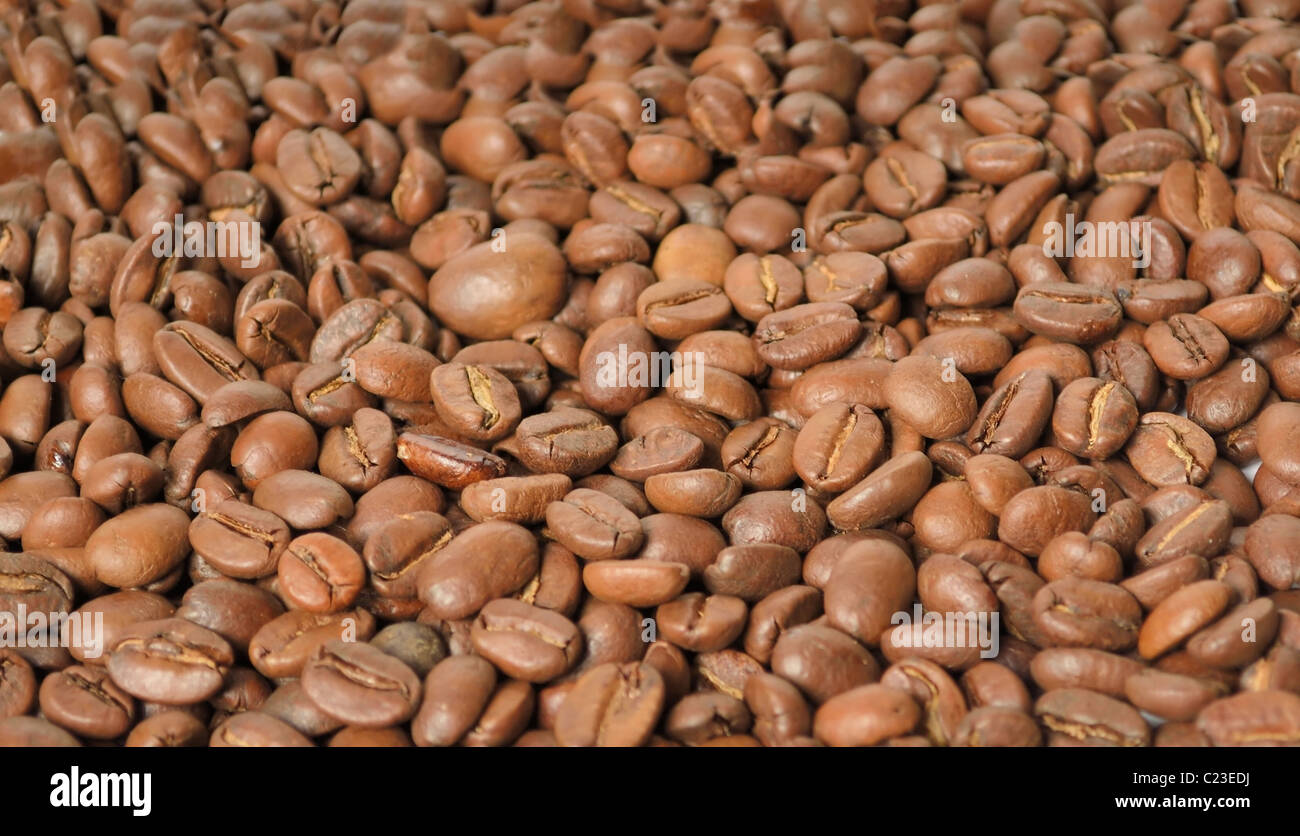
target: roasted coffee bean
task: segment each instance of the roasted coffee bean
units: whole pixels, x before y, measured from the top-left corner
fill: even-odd
[[[363,560],[370,574],[370,585],[380,594],[390,598],[410,599],[418,596],[417,579],[422,566],[436,556],[453,538],[451,524],[441,515],[433,512],[417,511],[399,514],[392,519],[376,526],[371,536],[366,539],[362,553]]]
[[[875,528],[906,513],[929,490],[934,468],[923,453],[913,451],[891,458],[856,485],[827,505],[827,517],[837,529],[852,530]]]
[[[267,623],[254,635],[249,647],[249,659],[260,673],[271,678],[298,677],[314,649],[331,640],[355,636],[358,641],[368,640],[375,632],[375,619],[365,610],[359,609],[337,613],[313,613],[302,610],[291,610]]]
[[[652,475],[645,481],[646,498],[658,511],[708,518],[719,517],[738,500],[742,491],[742,483],[737,475],[709,468]]]
[[[521,462],[535,472],[546,473],[562,473],[575,478],[588,475],[612,459],[617,449],[618,437],[613,428],[602,422],[596,414],[580,409],[564,408],[533,416],[520,422],[517,432],[518,456]]]
[[[149,504],[130,509],[99,527],[86,542],[85,553],[97,579],[106,584],[120,588],[141,587],[160,579],[178,566],[188,555],[190,545],[188,538],[189,519],[183,511],[172,506],[161,504]]]
[[[546,522],[553,537],[580,557],[590,560],[628,557],[640,548],[644,538],[640,521],[625,506],[606,494],[588,489],[578,489],[566,495],[562,501],[553,502],[546,508]]]
[[[236,578],[256,578],[263,577],[273,572],[290,538],[289,526],[273,513],[233,500],[226,500],[208,508],[191,522],[188,530],[189,542],[196,552],[219,571]]]
[[[359,555],[345,541],[322,532],[311,532],[293,539],[287,545],[278,562],[276,587],[279,595],[292,607],[313,612],[337,612],[352,605],[365,581],[365,568]]]
[[[183,710],[167,710],[143,719],[126,738],[125,745],[129,747],[199,747],[208,743],[209,733],[200,720]]]
[[[700,462],[705,452],[703,442],[696,436],[683,429],[669,426],[656,428],[624,444],[609,465],[610,470],[617,476],[636,482],[644,482],[649,478],[660,473],[672,473],[691,469]]]
[[[921,709],[911,697],[900,691],[878,684],[868,684],[842,693],[833,697],[818,708],[814,717],[813,733],[817,738],[832,746],[868,746],[908,734],[918,725],[922,717]]]
[[[1058,444],[1067,451],[1086,458],[1105,459],[1119,452],[1137,427],[1139,413],[1137,404],[1132,394],[1123,383],[1092,378],[1081,378],[1072,382],[1061,391],[1052,416],[1052,428]]]
[[[572,622],[558,613],[511,599],[499,599],[484,606],[474,622],[471,638],[475,651],[490,661],[505,674],[529,682],[546,682],[561,676],[575,665],[583,652],[582,634]]]
[[[875,466],[883,453],[884,429],[876,415],[864,405],[832,404],[815,413],[800,430],[792,449],[794,468],[807,484],[818,490],[836,492],[845,490],[865,477]]]
[[[24,715],[36,704],[37,690],[37,680],[30,664],[13,649],[7,648],[0,650],[0,719]]]
[[[1143,342],[1156,365],[1162,372],[1178,379],[1195,379],[1205,377],[1219,368],[1228,356],[1228,341],[1211,322],[1191,314],[1175,314],[1166,320],[1151,325],[1144,334]]]
[[[884,395],[891,412],[906,422],[927,438],[938,439],[950,437],[966,430],[976,419],[977,403],[970,382],[955,369],[955,364],[943,362],[937,357],[910,356],[894,364],[885,380]]]
[[[509,434],[519,422],[520,408],[517,391],[506,377],[492,367],[448,363],[433,369],[430,381],[430,391],[440,416],[458,433],[478,441],[495,441]]]
[[[1089,745],[1138,747],[1150,745],[1150,729],[1137,710],[1118,700],[1088,690],[1073,688],[1050,690],[1035,702],[1034,714],[1049,732],[1048,746],[1058,739],[1065,745]]]
[[[1079,578],[1065,578],[1045,585],[1033,598],[1034,623],[1055,646],[1070,647],[1085,647],[1104,650],[1127,650],[1138,642],[1138,630],[1142,623],[1141,609],[1136,599],[1122,588],[1111,584]]]
[[[1059,283],[1037,283],[1022,288],[1015,301],[1014,310],[1017,320],[1033,333],[1081,345],[1096,343],[1113,335],[1119,326],[1123,311],[1112,295],[1106,291]]]
[[[136,712],[134,699],[109,678],[109,674],[102,668],[73,665],[47,677],[41,684],[39,699],[42,713],[52,722],[84,738],[99,739],[113,739],[123,734],[131,727]]]
[[[176,610],[177,616],[209,629],[225,638],[237,650],[246,653],[253,638],[263,626],[284,613],[284,606],[276,596],[261,587],[226,579],[214,579],[196,583],[185,593],[180,607]]]
[[[439,560],[427,562],[420,570],[417,580],[421,597],[436,617],[446,619],[459,619],[471,616],[490,600],[510,595],[524,586],[537,572],[539,554],[536,540],[525,528],[509,523],[492,521],[471,526],[442,548]],[[484,555],[491,555],[491,559],[484,560]]]
[[[1293,745],[1300,725],[1300,699],[1294,694],[1283,691],[1261,691],[1242,693],[1214,701],[1204,708],[1197,717],[1197,727],[1215,746],[1266,745]]]
[[[446,644],[435,630],[427,625],[408,622],[403,622],[386,626],[371,640],[371,644],[387,654],[403,662],[422,680],[434,666],[448,655]]]
[[[1216,449],[1213,441],[1205,431],[1188,419],[1162,412],[1152,412],[1142,415],[1124,451],[1130,463],[1146,481],[1157,486],[1183,484],[1202,485],[1209,477],[1211,467],[1216,457]]]
[[[572,489],[573,481],[563,474],[543,474],[523,477],[506,477],[475,482],[461,491],[460,506],[468,516],[479,522],[496,519],[523,524],[535,524],[544,520],[548,506],[553,502],[561,500]]]
[[[112,651],[107,668],[113,682],[128,693],[140,699],[172,705],[185,705],[206,699],[218,692],[234,658],[230,645],[216,633],[182,619],[173,618],[156,621],[140,622],[122,634]]]
[[[755,344],[760,357],[772,367],[798,371],[841,356],[858,340],[861,330],[854,311],[850,306],[837,302],[813,302],[768,314],[758,321],[754,336]]]
[[[236,714],[222,724],[212,732],[209,745],[213,747],[309,747],[313,745],[307,738],[282,721],[259,711],[249,711]]]
[[[304,668],[301,679],[304,693],[325,713],[345,723],[366,728],[382,728],[406,721],[415,713],[421,699],[421,682],[414,672],[402,662],[371,645],[334,640],[318,647]]]
[[[1031,370],[1012,379],[989,396],[966,436],[967,443],[977,453],[990,453],[1016,458],[1023,456],[1034,446],[1051,416],[1052,384],[1050,379],[1043,371]]]
[[[452,439],[438,436],[407,432],[400,435],[397,440],[397,456],[413,474],[437,484],[454,490],[464,488],[476,482],[504,476],[507,470],[506,461],[496,456]]]
[[[607,663],[593,668],[581,677],[565,699],[555,719],[555,739],[561,746],[636,746],[644,744],[653,732],[666,702],[666,689],[662,675],[650,663]]]

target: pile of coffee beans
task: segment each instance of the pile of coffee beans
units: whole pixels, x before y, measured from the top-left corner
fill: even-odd
[[[254,746],[647,745],[1223,746],[1300,744],[1300,1],[1264,0],[0,0],[0,745]]]

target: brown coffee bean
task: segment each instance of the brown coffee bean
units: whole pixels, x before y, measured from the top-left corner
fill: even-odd
[[[1050,691],[1039,698],[1034,707],[1034,714],[1050,733],[1049,737],[1073,744],[1132,747],[1146,746],[1150,744],[1150,729],[1136,710],[1118,700],[1083,689],[1065,688]]]
[[[505,461],[496,456],[452,439],[418,433],[405,432],[397,438],[397,456],[413,474],[449,489],[462,489],[476,482],[504,476],[507,469]]]
[[[556,539],[579,556],[591,560],[629,557],[640,548],[644,540],[640,520],[617,500],[597,491],[586,489],[577,489],[567,494],[562,501],[552,502],[546,509],[546,524]]]
[[[906,694],[883,685],[869,684],[845,692],[830,699],[818,709],[814,717],[814,736],[832,746],[870,746],[906,734],[914,729],[921,720],[921,710],[914,700]]]
[[[1059,445],[1067,451],[1083,457],[1105,459],[1121,450],[1138,425],[1138,406],[1132,394],[1122,383],[1094,378],[1079,378],[1061,391],[1052,416],[1052,428]]]
[[[560,614],[511,599],[499,599],[485,605],[474,622],[470,638],[475,649],[507,675],[530,682],[545,682],[561,676],[576,664],[583,651],[582,635],[574,624]]]
[[[234,659],[230,645],[216,633],[181,619],[172,618],[155,621],[140,622],[121,635],[108,661],[108,672],[114,683],[137,698],[174,705],[183,705],[207,699],[221,688],[223,679]]]
[[[1217,455],[1213,441],[1205,431],[1189,420],[1163,412],[1151,412],[1142,416],[1125,449],[1128,460],[1143,478],[1154,485],[1161,486],[1179,484],[1200,485],[1209,477],[1210,468]]]
[[[516,434],[519,460],[536,473],[564,473],[574,478],[588,475],[612,459],[616,452],[618,441],[617,433],[594,414],[585,410],[564,408],[547,413],[531,416],[520,423]]]
[[[435,617],[446,619],[469,618],[491,600],[507,596],[522,588],[537,571],[539,554],[536,540],[525,528],[509,523],[492,521],[471,526],[442,548],[437,560],[423,564],[417,580],[421,596]],[[485,554],[491,554],[491,560],[482,560]]]
[[[649,663],[607,664],[593,668],[581,677],[561,706],[555,721],[556,741],[565,746],[636,746],[644,744],[652,733],[666,702],[666,692],[663,676]]]
[[[938,358],[911,356],[895,363],[884,383],[884,395],[891,411],[927,437],[936,439],[949,437],[965,431],[975,419],[977,404],[971,387],[967,379],[955,370],[955,364],[946,364]]]
[[[1126,650],[1137,644],[1139,627],[1142,623],[1141,610],[1135,598],[1119,586],[1080,578],[1066,578],[1047,584],[1033,598],[1034,623],[1056,647],[1085,647],[1106,650]]]

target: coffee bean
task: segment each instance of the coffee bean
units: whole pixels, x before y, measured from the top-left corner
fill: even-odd
[[[75,665],[46,677],[40,687],[40,704],[42,713],[52,722],[82,737],[94,739],[113,739],[123,734],[132,724],[135,714],[135,703],[131,696],[114,683],[104,669]]]
[[[1111,294],[1105,291],[1058,283],[1039,283],[1022,288],[1015,301],[1014,310],[1017,320],[1033,333],[1081,345],[1098,342],[1113,335],[1122,317],[1122,310]]]
[[[837,529],[850,530],[874,528],[903,514],[912,507],[929,488],[933,472],[932,465],[923,453],[913,451],[891,458],[856,485],[827,505],[827,517]]]
[[[1161,412],[1151,412],[1142,416],[1125,449],[1129,461],[1142,477],[1156,486],[1180,484],[1200,485],[1209,477],[1210,468],[1217,454],[1213,441],[1206,432],[1190,420]]]
[[[1121,382],[1103,381],[1097,378],[1081,378],[1074,381],[1061,391],[1052,416],[1052,428],[1058,443],[1064,449],[1077,455],[1101,459],[1107,458],[1120,450],[1136,428],[1138,419],[1138,406],[1131,392]]]
[[[830,699],[818,709],[814,717],[814,735],[832,746],[867,746],[907,734],[921,721],[921,710],[914,700],[906,694],[883,685],[869,684],[845,692]]]
[[[1150,745],[1150,729],[1137,710],[1118,700],[1083,689],[1065,688],[1047,692],[1035,703],[1034,714],[1049,732],[1049,746],[1056,739],[1072,744],[1133,747]]]
[[[460,489],[480,481],[504,476],[507,469],[504,459],[446,437],[407,432],[400,435],[397,440],[397,456],[415,475],[447,488]]]
[[[220,689],[224,677],[234,659],[230,644],[211,631],[177,617],[155,621],[139,622],[121,635],[108,660],[108,672],[115,684],[136,698],[174,705],[184,705],[208,699]]]
[[[955,365],[945,365],[939,358],[911,356],[894,364],[885,381],[884,394],[890,410],[928,438],[938,439],[953,436],[966,430],[976,418],[977,404],[972,388],[966,378],[955,370]]]
[[[357,640],[368,640],[375,632],[375,618],[363,609],[334,613],[314,613],[303,610],[291,610],[267,623],[254,635],[249,647],[249,657],[255,668],[264,675],[273,678],[297,677],[316,648],[330,640],[351,637],[354,630]]]
[[[284,613],[284,606],[276,596],[263,588],[227,579],[214,579],[196,583],[184,595],[181,605],[176,611],[177,616],[211,630],[224,638],[238,651],[246,653],[253,638],[262,627]]]
[[[564,474],[574,478],[588,475],[613,458],[617,448],[618,437],[613,428],[601,422],[598,416],[585,410],[565,408],[529,417],[520,423],[517,434],[520,461],[535,472]]]
[[[1106,650],[1125,650],[1137,643],[1139,626],[1142,622],[1141,610],[1135,598],[1119,586],[1080,578],[1065,578],[1045,585],[1033,598],[1034,622],[1056,646],[1092,648]]]
[[[506,596],[520,589],[536,572],[538,563],[538,549],[536,540],[525,528],[509,523],[492,521],[471,526],[442,548],[439,560],[427,562],[421,569],[417,580],[421,597],[437,617],[448,619],[466,618],[479,610],[490,600]],[[479,548],[485,548],[487,543],[492,545],[487,553],[492,555],[491,560],[484,560]]]
[[[547,525],[555,538],[579,556],[591,560],[628,557],[639,549],[644,539],[640,521],[618,501],[600,492],[587,489],[578,489],[567,494],[562,501],[552,502],[546,509]]]
[[[163,504],[147,504],[128,510],[98,528],[86,542],[86,556],[99,580],[108,585],[123,588],[144,586],[161,578],[180,564],[189,553],[188,535],[189,519],[182,510]]]
[[[415,673],[402,662],[370,645],[335,640],[318,647],[304,668],[301,679],[305,694],[326,713],[343,722],[367,728],[381,728],[403,722],[413,715],[420,702],[421,684]]]
[[[557,678],[573,667],[583,651],[582,635],[574,624],[560,614],[511,599],[499,599],[484,606],[475,620],[470,638],[476,651],[509,676],[531,682],[544,682]]]
[[[1282,691],[1245,692],[1217,700],[1204,708],[1197,717],[1197,728],[1210,739],[1213,745],[1224,746],[1251,744],[1256,745],[1271,743],[1286,745],[1295,739],[1297,727],[1300,723],[1300,702],[1295,695]]]
[[[991,453],[1018,459],[1032,449],[1051,416],[1052,384],[1047,375],[1035,370],[1023,373],[1002,386],[990,396],[975,419],[966,437],[968,445],[977,453]]]
[[[508,435],[519,421],[520,409],[518,396],[513,386],[501,373],[489,367],[449,363],[434,369],[429,383],[434,403],[443,419],[457,432],[479,441],[494,441]]]
[[[561,706],[555,722],[556,741],[565,746],[640,746],[651,736],[666,700],[666,691],[662,676],[648,663],[606,664],[593,668],[580,678]]]
[[[213,747],[309,747],[313,745],[307,738],[285,723],[269,715],[256,711],[247,711],[233,716],[212,732],[209,745]]]

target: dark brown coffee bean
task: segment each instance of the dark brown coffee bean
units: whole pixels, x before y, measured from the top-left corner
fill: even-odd
[[[977,404],[969,381],[955,369],[955,364],[943,362],[938,358],[913,355],[894,364],[885,381],[884,395],[891,411],[927,438],[940,439],[958,434],[970,427],[976,416]]]
[[[227,500],[210,507],[193,520],[188,529],[189,542],[196,552],[221,572],[235,578],[260,578],[273,572],[290,538],[289,526],[273,513],[233,500]]]
[[[1300,700],[1293,694],[1282,691],[1243,692],[1213,702],[1201,711],[1197,719],[1197,727],[1215,746],[1252,745],[1288,745],[1295,740],[1297,726],[1300,725]]]
[[[933,473],[933,468],[928,458],[922,453],[913,451],[891,458],[856,485],[827,505],[827,517],[836,528],[844,530],[856,530],[874,528],[907,512],[929,488]]]
[[[868,746],[910,733],[922,718],[921,709],[911,697],[904,693],[880,684],[867,684],[836,695],[819,707],[814,717],[814,736],[832,746]]]

